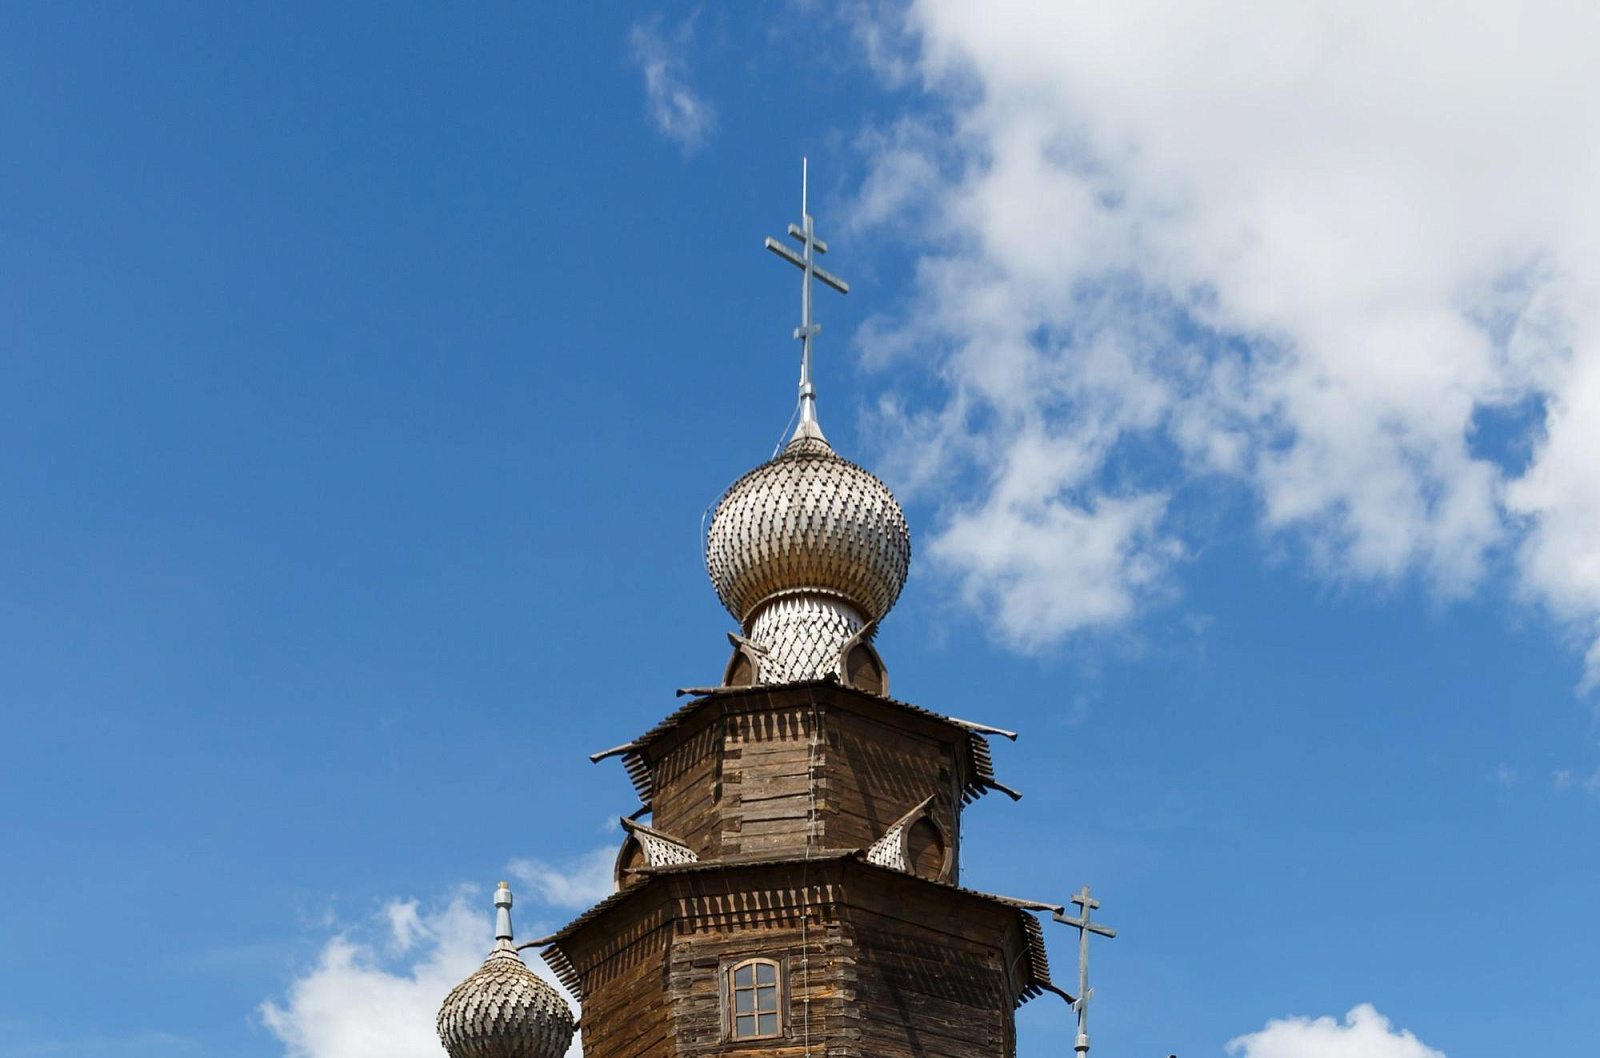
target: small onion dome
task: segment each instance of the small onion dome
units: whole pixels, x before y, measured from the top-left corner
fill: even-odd
[[[836,455],[815,425],[799,432],[778,457],[751,470],[732,485],[717,504],[706,540],[707,571],[723,604],[745,629],[761,605],[789,593],[808,592],[837,595],[873,621],[889,612],[904,585],[910,562],[910,533],[901,508],[886,485],[867,470]]]
[[[510,923],[511,892],[503,881],[495,894],[499,920],[496,945],[481,967],[452,989],[441,1006],[436,1022],[439,1036],[450,1058],[561,1058],[568,1052],[576,1027],[570,1008],[556,989],[525,966],[512,941]]]

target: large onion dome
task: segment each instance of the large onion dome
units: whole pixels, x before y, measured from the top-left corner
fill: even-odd
[[[437,1018],[437,1032],[450,1058],[561,1058],[569,1051],[576,1024],[565,1000],[555,988],[531,971],[523,962],[512,941],[510,910],[513,896],[503,881],[494,896],[497,909],[497,941],[483,965],[454,988],[444,1000]]]
[[[773,683],[843,674],[840,650],[870,622],[879,621],[893,606],[906,580],[910,558],[910,533],[901,508],[886,485],[867,470],[837,455],[813,422],[807,422],[778,457],[751,470],[732,485],[717,504],[706,540],[706,567],[720,600],[739,623],[759,659],[757,682]]]

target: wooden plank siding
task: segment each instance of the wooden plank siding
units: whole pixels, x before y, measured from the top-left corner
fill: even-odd
[[[585,1058],[665,1058],[678,1055],[762,1058],[1009,1058],[1015,1054],[1014,1007],[1046,986],[1035,924],[1013,903],[956,888],[962,804],[991,781],[983,741],[957,722],[851,688],[814,683],[713,693],[678,710],[645,737],[618,749],[652,811],[651,826],[692,849],[699,862],[639,867],[630,886],[556,935],[546,955],[581,999]],[[732,965],[751,958],[772,959],[780,965],[782,1032],[772,1039],[730,1040],[725,978]],[[862,852],[922,802],[938,834],[919,834],[919,848],[951,847],[948,859],[933,853],[912,859],[924,877],[865,862]]]
[[[814,1058],[1006,1058],[1015,1052],[1013,1009],[1025,983],[1024,937],[1016,908],[953,888],[837,857],[829,860],[749,864],[655,872],[626,898],[556,942],[577,974],[583,1009],[583,1041],[586,1058],[651,1058],[674,1055],[787,1057],[804,1054],[808,1039]],[[783,966],[783,1036],[767,1041],[728,1040],[723,975],[732,964],[751,957],[773,958]]]
[[[805,687],[708,701],[703,713],[691,716],[643,753],[652,777],[653,825],[691,847],[702,860],[768,854],[809,844],[819,849],[867,847],[908,810],[932,794],[930,814],[950,838],[959,865],[961,791],[970,778],[967,733],[847,689]]]

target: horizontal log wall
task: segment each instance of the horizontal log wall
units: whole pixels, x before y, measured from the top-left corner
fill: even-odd
[[[652,825],[683,842],[703,859],[717,858],[722,852],[722,774],[726,723],[720,715],[712,714],[675,740],[653,765],[654,791]]]
[[[657,877],[636,900],[624,901],[587,928],[588,945],[578,938],[565,946],[582,978],[585,1054],[590,1058],[666,1058],[670,1056],[803,1056],[809,1038],[812,1058],[1002,1058],[1014,1054],[1014,1010],[1024,941],[1013,909],[874,868],[831,861]],[[724,975],[729,967],[748,958],[770,958],[782,964],[784,1032],[780,1039],[738,1042],[727,1037]]]
[[[832,710],[826,718],[828,756],[826,812],[821,813],[825,844],[834,848],[868,847],[903,815],[931,795],[935,798],[927,813],[939,824],[955,850],[951,863],[959,862],[959,800],[955,746],[925,733],[888,726],[879,721],[843,710]]]
[[[708,707],[705,715],[652,748],[653,826],[687,844],[702,860],[784,854],[803,847],[866,848],[879,838],[899,818],[930,795],[935,799],[929,811],[952,845],[952,863],[958,863],[965,744],[960,733],[890,706],[808,689],[802,693],[778,691],[749,695]],[[813,745],[813,726],[821,735]]]

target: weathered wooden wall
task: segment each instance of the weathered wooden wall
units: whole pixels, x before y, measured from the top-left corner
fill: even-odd
[[[624,748],[647,767],[653,828],[694,850],[700,862],[650,866],[635,858],[627,891],[560,934],[555,945],[581,995],[586,1058],[666,1058],[670,1056],[800,1057],[831,1058],[1008,1058],[1015,1050],[1013,1013],[1018,997],[1035,991],[1028,928],[1016,906],[954,888],[963,791],[972,791],[975,751],[967,729],[916,709],[838,686],[800,685],[717,694],[672,716],[651,737]],[[783,1036],[759,1041],[728,1040],[724,993],[726,969],[753,957],[774,959],[784,967]],[[907,873],[866,862],[862,852],[926,800],[926,818],[906,831]]]
[[[991,916],[956,915],[949,903],[931,899],[907,899],[905,893],[867,892],[848,909],[845,930],[856,947],[856,970],[862,1053],[888,1058],[978,1056],[1005,1058],[1014,1054],[1014,981],[1005,964],[1006,927]]]
[[[929,725],[914,723],[915,718],[899,718],[885,710],[875,714],[838,709],[829,711],[826,724],[829,755],[827,806],[824,823],[827,845],[838,848],[867,847],[907,812],[931,795],[935,799],[928,812],[948,836],[955,851],[952,862],[959,865],[959,784],[957,780],[958,746]]]
[[[624,914],[608,918],[603,929],[584,930],[572,940],[565,954],[581,970],[582,990],[581,1031],[585,1054],[591,1058],[652,1058],[673,1054],[672,1021],[665,956],[676,920],[663,890],[643,888]]]
[[[715,859],[723,853],[723,765],[725,754],[726,723],[720,710],[707,709],[690,724],[677,731],[651,754],[655,790],[652,802],[652,821],[654,826],[682,841],[704,859]]]
[[[586,1058],[665,1058],[671,1056],[803,1055],[809,1039],[813,1058],[1004,1058],[1014,1053],[1014,1008],[1021,982],[1024,942],[1014,911],[953,889],[844,859],[691,870],[652,876],[637,892],[562,944],[581,981]],[[750,957],[774,958],[786,966],[785,1025],[782,1039],[741,1042],[726,1039],[722,974],[734,963]]]
[[[769,701],[762,708],[758,698],[751,709],[730,713],[724,722],[722,823],[724,855],[767,854],[804,847],[810,841],[820,839],[822,814],[817,812],[818,830],[809,829],[814,812],[813,791],[820,800],[823,792],[812,783],[825,781],[827,772],[820,742],[812,738],[821,717],[812,704]]]
[[[738,891],[699,892],[686,903],[693,915],[681,921],[669,957],[678,1055],[803,1054],[808,1038],[819,1056],[826,1041],[841,1036],[846,1005],[840,977],[842,937],[837,908],[837,871],[819,869],[809,875],[827,875],[827,882],[786,885],[785,872],[765,871],[766,881]],[[732,964],[751,957],[771,958],[784,964],[784,1039],[735,1044],[726,1040],[723,1001],[724,972]]]
[[[817,848],[867,847],[906,812],[930,795],[936,797],[930,812],[958,851],[960,790],[964,779],[965,738],[959,731],[846,691],[781,688],[715,703],[649,750],[653,781],[653,826],[682,840],[703,859],[760,855],[803,846],[809,838]]]

